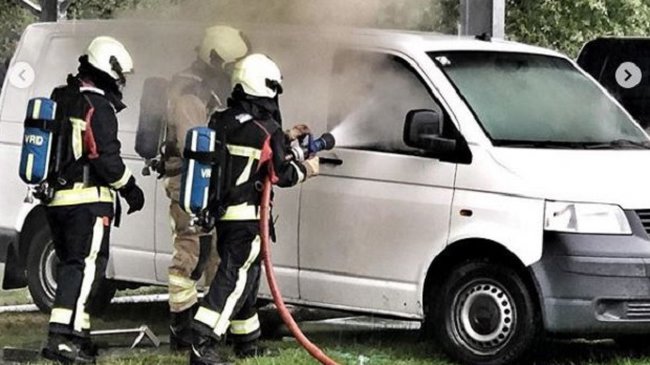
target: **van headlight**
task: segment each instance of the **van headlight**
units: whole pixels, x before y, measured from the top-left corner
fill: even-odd
[[[628,220],[624,212],[620,207],[615,205],[561,202],[557,202],[547,201],[545,207],[545,230],[550,231],[574,233],[595,234],[630,235],[632,231]]]

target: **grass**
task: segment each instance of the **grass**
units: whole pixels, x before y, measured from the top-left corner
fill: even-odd
[[[342,365],[453,365],[434,344],[421,339],[419,331],[407,330],[373,330],[326,325],[303,324],[304,330],[313,342],[323,347],[324,351]],[[624,350],[611,341],[547,341],[542,344],[534,365],[650,365],[650,351],[638,352]],[[92,320],[94,329],[121,328],[134,328],[146,323],[165,341],[167,333],[168,308],[165,303],[113,305],[102,318]],[[159,349],[145,346],[129,352],[128,347],[135,336],[120,336],[96,339],[100,345],[113,345],[121,348],[103,351],[98,364],[134,365],[167,364],[188,364],[186,354],[171,354],[164,343]],[[40,313],[18,313],[14,314],[0,314],[0,346],[39,348],[46,334],[48,317]],[[285,331],[279,331],[280,338],[266,339],[263,344],[280,353],[276,356],[236,362],[237,365],[308,365],[317,364]],[[262,321],[268,323],[276,320],[273,312],[261,312]]]
[[[29,304],[33,303],[32,299],[27,288],[23,289],[5,291],[0,294],[0,306],[15,305]]]

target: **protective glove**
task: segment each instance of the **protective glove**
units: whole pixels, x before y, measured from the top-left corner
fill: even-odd
[[[306,170],[306,175],[305,180],[315,176],[318,176],[320,171],[320,162],[319,157],[314,157],[306,160],[302,163]]]
[[[291,142],[304,136],[310,133],[310,131],[309,127],[305,124],[299,124],[294,126],[289,130],[285,131],[285,133],[290,142]]]
[[[140,211],[143,207],[145,202],[145,198],[142,190],[137,185],[134,177],[131,177],[125,186],[118,190],[120,196],[126,200],[129,206],[129,211],[128,209],[127,214],[131,214],[135,212]]]

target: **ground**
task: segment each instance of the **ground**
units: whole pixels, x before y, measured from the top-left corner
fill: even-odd
[[[413,329],[372,329],[362,325],[348,325],[309,322],[301,324],[308,337],[315,343],[323,347],[324,351],[342,365],[453,365],[435,345],[423,339],[420,331]],[[570,341],[548,340],[542,343],[535,361],[536,365],[569,365],[573,364],[588,365],[635,365],[650,364],[650,351],[643,353],[628,351],[619,347],[612,341]],[[166,343],[168,309],[166,303],[143,303],[139,304],[113,304],[103,318],[93,321],[94,329],[135,328],[145,323]],[[188,364],[187,355],[172,355],[164,342],[158,350],[150,345],[141,346],[134,350],[127,349],[135,337],[134,335],[101,338],[97,340],[100,346],[119,346],[110,350],[103,350],[98,364],[136,365],[145,364]],[[48,317],[40,313],[0,313],[0,345],[36,348],[40,346],[46,331]],[[264,342],[268,347],[279,351],[279,356],[237,362],[237,365],[276,365],[283,364],[300,365],[317,364],[289,335],[286,330],[280,329],[274,338],[266,338]],[[29,296],[21,291],[8,294],[0,294],[0,304],[13,304],[29,302]],[[405,323],[387,322],[380,318],[365,317],[363,322],[383,323],[384,327],[400,326]],[[267,323],[279,320],[273,310],[267,309],[261,312],[262,321]]]

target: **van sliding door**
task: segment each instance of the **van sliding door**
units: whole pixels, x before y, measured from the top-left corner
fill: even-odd
[[[338,148],[325,157],[342,161],[341,165],[321,164],[321,176],[303,185],[300,216],[300,298],[309,302],[390,314],[405,314],[415,317],[422,311],[417,285],[431,260],[446,244],[456,165],[418,156],[416,151],[405,146],[402,140],[404,122],[407,112],[414,109],[433,109],[448,118],[412,68],[402,59],[384,53],[340,52],[335,59],[330,101],[329,126],[337,138]]]

